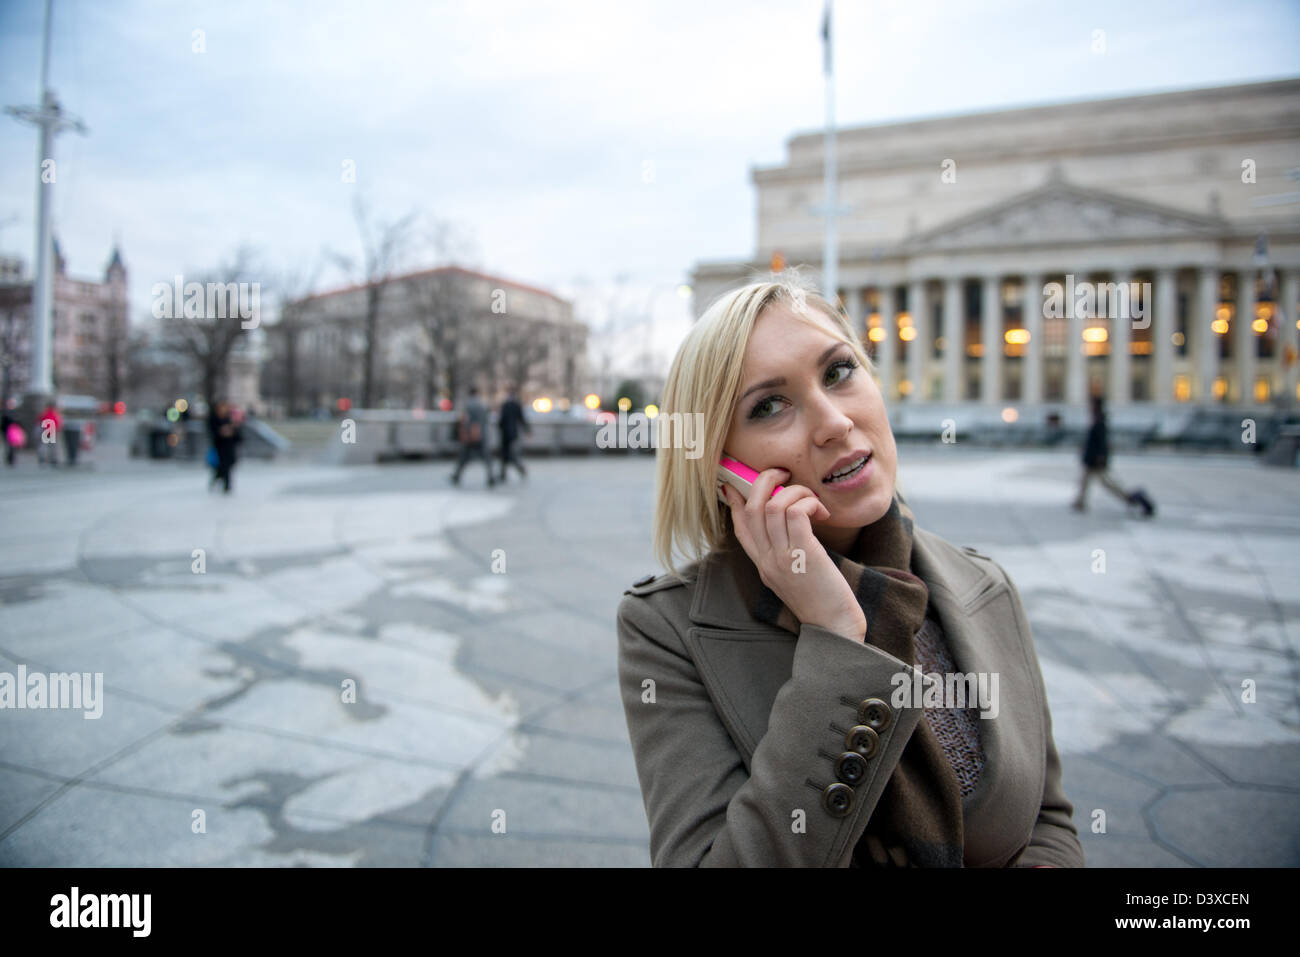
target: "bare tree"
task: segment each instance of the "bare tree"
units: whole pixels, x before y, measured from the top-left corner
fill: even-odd
[[[167,396],[174,397],[184,392],[183,370],[173,354],[159,342],[155,342],[146,328],[138,327],[130,332],[125,349],[124,362],[127,400],[129,407],[148,407],[168,403]]]
[[[414,361],[422,395],[427,407],[434,407],[439,391],[445,390],[450,397],[457,398],[466,381],[471,366],[475,365],[481,350],[474,328],[475,311],[470,301],[464,274],[447,268],[443,271],[436,269],[412,278],[407,285],[407,291],[418,319],[419,335],[416,340]],[[428,222],[423,231],[423,240],[437,267],[450,267],[454,262],[474,255],[473,241],[448,222],[434,219]]]
[[[584,329],[578,322],[569,321],[557,324],[556,347],[559,351],[561,368],[561,385],[564,395],[577,399],[577,370],[579,354],[585,347]]]
[[[378,357],[382,354],[382,338],[380,324],[381,304],[387,283],[403,264],[410,246],[411,227],[417,215],[414,211],[397,221],[373,222],[368,203],[358,195],[354,200],[354,217],[357,224],[361,247],[361,259],[338,253],[330,253],[331,260],[365,286],[364,349],[361,400],[362,407],[370,407],[376,398],[376,366]]]
[[[264,326],[272,346],[272,357],[263,373],[263,394],[283,398],[287,417],[294,417],[299,407],[299,395],[302,388],[303,338],[310,324],[303,301],[315,287],[321,270],[321,263],[318,259],[310,269],[294,268],[283,273],[277,288],[279,311],[277,322]]]
[[[240,315],[210,315],[206,297],[198,316],[190,316],[185,309],[163,323],[162,347],[185,357],[194,364],[205,401],[212,402],[225,387],[228,362],[235,345],[247,331]],[[254,250],[242,245],[235,253],[233,259],[219,267],[214,274],[202,276],[198,282],[206,287],[209,282],[222,284],[227,288],[246,282],[259,284],[259,300],[261,285]]]
[[[537,364],[548,359],[558,330],[552,323],[524,323],[514,318],[491,316],[488,323],[498,329],[496,352],[507,385],[522,391],[530,379]]]
[[[450,395],[455,396],[467,348],[468,328],[467,305],[463,285],[453,273],[435,272],[413,278],[409,284],[409,292],[417,313],[421,333],[415,358],[423,395],[427,408],[435,405],[440,384],[444,384]]]

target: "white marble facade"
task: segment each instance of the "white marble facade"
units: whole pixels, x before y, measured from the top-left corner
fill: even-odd
[[[966,115],[839,131],[840,200],[849,210],[840,221],[840,302],[871,350],[887,400],[908,404],[972,402],[987,406],[1052,403],[1083,404],[1090,393],[1101,393],[1113,406],[1198,404],[1295,405],[1300,398],[1296,354],[1300,339],[1300,79]],[[787,164],[753,170],[759,194],[759,245],[753,260],[699,263],[694,274],[696,316],[729,287],[769,275],[774,255],[817,272],[821,264],[822,223],[813,209],[822,194],[822,135],[810,134],[790,139]]]

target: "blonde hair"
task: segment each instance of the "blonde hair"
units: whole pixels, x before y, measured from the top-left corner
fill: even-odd
[[[703,413],[702,453],[691,459],[685,453],[687,445],[671,433],[680,417],[661,415],[656,455],[656,504],[653,525],[653,544],[656,560],[679,578],[689,581],[692,574],[675,563],[678,553],[692,564],[711,551],[723,547],[730,533],[730,510],[716,496],[716,471],[740,389],[744,353],[756,320],[769,305],[784,304],[801,320],[847,344],[865,370],[874,374],[874,368],[847,317],[815,291],[807,279],[796,272],[776,275],[765,281],[753,282],[718,297],[695,323],[675,355],[663,390],[661,413]],[[814,319],[813,308],[831,320],[830,328]]]

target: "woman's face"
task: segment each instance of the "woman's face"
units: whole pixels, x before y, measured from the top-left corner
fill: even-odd
[[[897,452],[882,396],[867,369],[858,362],[849,346],[830,335],[831,319],[809,306],[809,313],[822,328],[815,328],[795,317],[787,305],[775,304],[765,308],[756,321],[745,352],[738,404],[732,413],[723,451],[758,471],[779,466],[792,472],[788,483],[808,487],[831,512],[827,521],[811,525],[820,542],[841,553],[847,552],[861,527],[879,520],[889,510],[895,487]],[[827,482],[829,474],[842,468],[840,461],[871,453],[866,466],[846,481]]]

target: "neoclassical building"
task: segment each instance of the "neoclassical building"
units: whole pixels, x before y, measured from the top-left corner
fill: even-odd
[[[1162,409],[1182,403],[1272,407],[1300,402],[1297,296],[1300,291],[1300,79],[972,114],[839,130],[839,301],[870,348],[886,398],[897,406],[975,404],[988,412],[1009,407],[1082,407],[1091,392],[1104,394],[1110,407]],[[769,274],[776,260],[820,270],[822,255],[823,134],[793,136],[785,165],[752,170],[758,193],[758,248],[752,261],[701,262],[693,275],[697,316],[725,290]]]

